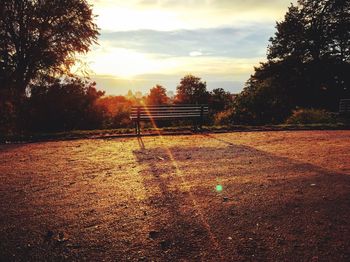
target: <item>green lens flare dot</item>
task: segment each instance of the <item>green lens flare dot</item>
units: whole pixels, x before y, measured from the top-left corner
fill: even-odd
[[[221,192],[223,189],[222,185],[217,185],[216,187],[216,191]]]

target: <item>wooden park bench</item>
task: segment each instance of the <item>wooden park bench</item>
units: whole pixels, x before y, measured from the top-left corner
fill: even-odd
[[[340,99],[339,106],[339,113],[342,114],[349,114],[350,112],[350,99]]]
[[[132,107],[130,118],[135,124],[136,135],[140,135],[140,121],[148,121],[155,122],[167,120],[174,120],[181,119],[192,120],[194,125],[194,129],[201,128],[204,120],[208,115],[208,105],[149,105],[145,106],[136,106]]]

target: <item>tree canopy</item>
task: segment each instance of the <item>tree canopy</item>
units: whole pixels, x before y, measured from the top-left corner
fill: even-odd
[[[24,96],[30,84],[34,83],[39,78],[43,76],[67,73],[75,61],[75,53],[84,53],[88,51],[92,43],[96,42],[98,34],[98,28],[94,22],[94,18],[91,7],[86,0],[2,0],[0,8],[0,89],[5,89],[12,92],[12,95]]]
[[[26,111],[26,129],[33,131],[62,131],[76,129],[91,129],[100,127],[104,112],[102,107],[96,105],[97,100],[104,95],[104,92],[96,90],[96,84],[80,78],[74,77],[61,80],[52,78],[48,79],[45,84],[41,83],[32,87],[31,95],[23,106]]]
[[[225,110],[232,106],[233,101],[233,97],[231,93],[226,91],[222,88],[215,88],[217,89],[213,89],[210,93],[209,104],[210,110],[214,111],[216,112]]]
[[[206,86],[206,82],[201,81],[201,78],[191,75],[186,75],[181,79],[180,84],[176,87],[176,91],[177,91],[175,99],[176,103],[183,104],[204,104],[208,103],[209,94],[207,91]]]
[[[166,104],[169,102],[169,98],[166,93],[166,89],[162,86],[160,85],[156,85],[156,86],[150,89],[150,93],[147,97],[146,99],[146,103],[149,105],[159,105]]]
[[[268,48],[268,58],[273,61],[280,60],[284,60],[288,58],[298,59],[303,62],[316,61],[323,59],[330,59],[345,62],[350,62],[350,2],[347,0],[298,0],[298,6],[291,5],[288,10],[283,21],[277,23],[275,36],[270,39],[271,43]]]
[[[350,1],[344,0],[299,0],[297,5],[291,4],[282,22],[277,22],[275,35],[271,37],[267,52],[268,61],[255,68],[255,72],[247,82],[243,91],[238,97],[235,103],[236,120],[254,123],[281,122],[295,109],[299,107],[312,108],[321,108],[333,111],[337,110],[340,98],[350,98],[350,92],[350,33]]]

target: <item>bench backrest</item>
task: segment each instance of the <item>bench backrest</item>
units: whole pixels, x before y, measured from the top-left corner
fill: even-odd
[[[155,120],[167,120],[183,118],[184,119],[202,119],[208,116],[208,105],[149,105],[147,106],[136,106],[132,107],[130,118],[133,120],[138,120],[138,121],[154,119]]]
[[[350,113],[350,99],[340,99],[339,108],[339,112],[342,113]]]

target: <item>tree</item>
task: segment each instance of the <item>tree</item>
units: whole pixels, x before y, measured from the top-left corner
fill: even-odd
[[[62,80],[52,78],[48,78],[39,84],[32,87],[31,97],[27,99],[25,104],[26,114],[22,117],[26,119],[27,129],[33,131],[63,131],[75,129],[87,129],[100,128],[103,122],[105,113],[102,107],[96,103],[99,98],[104,95],[104,92],[96,90],[95,83],[75,77]]]
[[[34,84],[37,79],[44,75],[48,75],[52,76],[57,74],[68,73],[75,60],[75,53],[84,53],[88,51],[91,44],[96,42],[98,33],[98,29],[93,20],[93,16],[91,7],[86,0],[1,0],[0,9],[0,92],[4,93],[5,91],[18,99],[25,96],[30,84]]]
[[[106,113],[104,121],[104,128],[111,128],[128,127],[132,126],[132,122],[130,118],[130,114],[131,108],[134,103],[134,98],[130,90],[129,94],[129,98],[125,96],[107,96],[97,99],[97,105],[102,107]]]
[[[296,97],[292,95],[297,92],[296,89],[301,85],[297,81],[299,72],[297,70],[297,66],[293,65],[294,61],[289,61],[289,63],[262,63],[259,67],[255,68],[255,72],[246,83],[246,84],[242,92],[238,95],[234,101],[234,116],[233,123],[252,124],[281,123],[289,116],[291,111],[295,108],[296,101],[294,100],[304,96]],[[296,69],[291,71],[291,68]]]
[[[210,93],[209,105],[210,109],[216,112],[223,111],[227,109],[231,106],[232,106],[233,98],[232,93],[231,95],[228,91],[227,93],[223,88],[215,88],[217,89],[213,89]]]
[[[268,48],[268,61],[255,68],[255,72],[248,81],[243,91],[237,98],[235,102],[235,120],[239,119],[244,122],[260,123],[281,122],[295,109],[299,107],[313,107],[336,111],[340,98],[350,97],[350,77],[348,73],[350,69],[350,1],[342,0],[299,0],[297,6],[291,5],[288,10],[283,21],[277,23],[275,36],[271,38]]]
[[[300,79],[296,79],[299,84],[299,88],[295,89],[296,93],[292,94],[295,98],[303,93],[304,99],[295,99],[297,106],[308,106],[320,107],[332,110],[336,110],[339,99],[350,95],[348,86],[350,83],[350,79],[347,73],[349,67],[350,59],[350,1],[342,0],[298,0],[299,5],[296,7],[292,5],[289,9],[283,22],[277,24],[277,31],[274,37],[270,39],[271,44],[268,48],[268,58],[270,63],[281,62],[285,64],[292,64],[288,61],[295,61],[294,66],[298,67]],[[290,67],[290,70],[296,70]],[[289,78],[293,79],[293,75]],[[291,82],[292,85],[296,83]]]
[[[275,33],[275,37],[271,37],[269,41],[271,43],[268,47],[268,60],[283,60],[289,57],[293,57],[302,60],[305,52],[305,43],[304,39],[305,37],[303,16],[298,7],[291,5],[286,13],[284,21],[280,22],[277,22],[276,26],[277,32]]]
[[[202,82],[200,78],[192,75],[188,75],[181,79],[180,83],[177,87],[176,89],[177,91],[175,99],[176,103],[183,104],[204,104],[208,103],[209,94],[206,89],[206,82]]]
[[[332,59],[350,62],[350,6],[349,0],[298,0],[298,6],[291,6],[285,16],[284,20],[276,25],[277,31],[274,36],[270,40],[271,43],[268,48],[268,58],[273,61],[286,59],[291,57],[300,59],[304,62],[313,61],[318,61],[324,59]]]
[[[156,86],[150,89],[150,93],[147,97],[146,99],[146,103],[149,105],[158,105],[167,104],[169,101],[169,99],[166,92],[166,89],[160,85],[156,85]]]

